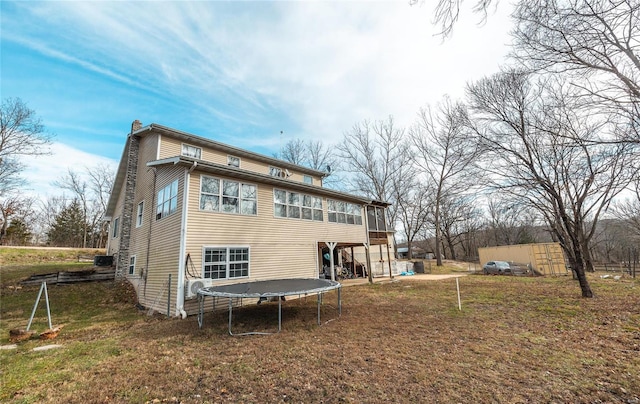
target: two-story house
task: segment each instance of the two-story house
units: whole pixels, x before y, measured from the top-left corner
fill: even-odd
[[[107,208],[110,230],[107,254],[115,256],[116,276],[128,279],[135,286],[141,305],[155,310],[168,311],[172,317],[196,312],[196,287],[245,281],[292,278],[318,278],[326,256],[343,258],[337,252],[355,247],[367,252],[372,245],[385,245],[388,253],[391,235],[384,222],[384,210],[388,204],[321,187],[325,172],[303,167],[156,124],[144,126],[136,120],[127,139]]]

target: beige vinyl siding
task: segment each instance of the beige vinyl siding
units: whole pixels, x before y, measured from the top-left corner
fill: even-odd
[[[273,200],[273,187],[257,183],[258,216],[252,216],[204,211],[200,211],[199,206],[200,175],[197,171],[191,174],[190,187],[187,251],[191,256],[195,268],[199,273],[202,268],[202,246],[250,246],[250,279],[243,280],[253,280],[296,277],[311,278],[317,277],[317,243],[327,241],[362,243],[367,239],[363,226],[327,223],[326,199],[323,198],[324,222],[274,217]]]
[[[113,255],[118,253],[120,246],[120,236],[122,229],[122,213],[124,202],[125,193],[124,190],[121,190],[117,202],[115,210],[110,222],[109,233],[109,240],[108,242],[109,248],[106,255]],[[117,237],[113,237],[113,226],[116,218],[118,218],[118,224],[119,228]],[[115,256],[114,258],[114,263],[118,261]]]
[[[172,277],[171,292],[171,315],[175,314],[176,287],[178,279],[180,244],[180,233],[182,218],[184,177],[185,167],[167,166],[165,167],[157,167],[157,180],[154,194],[177,179],[178,187],[177,210],[169,215],[156,220],[156,199],[151,203],[149,199],[151,212],[149,221],[152,227],[146,281],[146,288],[139,292],[139,298],[143,305],[166,313],[168,287],[167,283],[170,273]],[[146,250],[146,245],[136,245],[137,249]],[[143,243],[147,244],[147,236],[139,238]],[[141,254],[139,259],[147,259]]]
[[[163,136],[160,146],[159,158],[161,159],[179,156],[181,155],[183,143],[193,145],[192,143],[184,142],[178,139],[174,139],[167,136]],[[240,169],[265,174],[269,174],[269,166],[283,168],[276,163],[270,164],[256,161],[249,158],[233,155],[240,158]],[[227,165],[227,157],[232,154],[225,151],[216,150],[212,148],[196,146],[202,148],[202,160],[223,165]],[[291,176],[287,179],[297,182],[303,182],[303,178],[305,174],[289,169]],[[321,178],[317,176],[311,176],[313,179],[313,184],[317,186],[321,184]]]

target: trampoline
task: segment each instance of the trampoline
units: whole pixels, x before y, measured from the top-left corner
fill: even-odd
[[[274,280],[257,281],[201,288],[197,293],[199,306],[198,317],[198,324],[201,329],[203,324],[205,300],[206,296],[228,298],[229,303],[228,328],[229,335],[264,335],[273,334],[273,332],[247,332],[234,334],[232,330],[233,306],[233,299],[254,298],[262,299],[277,298],[278,302],[278,327],[277,332],[281,332],[282,312],[282,301],[285,296],[317,294],[317,311],[318,325],[321,325],[320,318],[320,309],[322,301],[322,295],[326,292],[337,289],[338,315],[341,316],[341,284],[335,281],[322,279],[278,279]]]

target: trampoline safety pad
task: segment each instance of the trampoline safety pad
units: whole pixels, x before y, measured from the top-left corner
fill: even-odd
[[[335,281],[322,279],[304,279],[296,278],[246,282],[227,285],[213,286],[200,289],[197,293],[199,306],[198,317],[198,324],[202,329],[204,314],[204,303],[207,296],[228,298],[229,304],[228,331],[230,335],[262,335],[273,334],[269,332],[248,332],[236,334],[232,333],[233,299],[240,298],[278,298],[278,332],[281,332],[282,308],[282,300],[284,296],[318,294],[317,307],[318,325],[321,325],[320,318],[320,308],[322,301],[322,295],[326,292],[337,289],[338,301],[338,315],[341,316],[341,284]]]

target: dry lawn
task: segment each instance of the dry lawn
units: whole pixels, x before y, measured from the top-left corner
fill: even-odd
[[[46,342],[30,341],[21,344],[17,350],[0,352],[2,360],[2,402],[90,402],[274,403],[485,402],[640,403],[640,285],[635,281],[592,278],[596,299],[581,299],[578,285],[569,278],[527,278],[472,275],[460,279],[463,311],[458,311],[454,279],[428,282],[410,279],[344,288],[342,317],[317,327],[315,297],[283,303],[283,331],[278,335],[235,337],[227,336],[227,312],[207,313],[203,330],[199,329],[195,316],[185,320],[150,317],[134,308],[129,294],[110,283],[49,288],[52,302],[65,300],[64,296],[77,292],[76,302],[52,308],[54,319],[67,325],[55,341],[63,348],[38,353],[29,350]],[[277,322],[277,303],[271,303],[235,310],[234,331],[273,328]],[[6,343],[7,329],[27,322],[31,307],[22,310],[10,302],[19,294],[36,295],[37,288],[8,291],[3,288],[2,342]],[[327,293],[322,309],[323,321],[337,317],[335,293]]]

